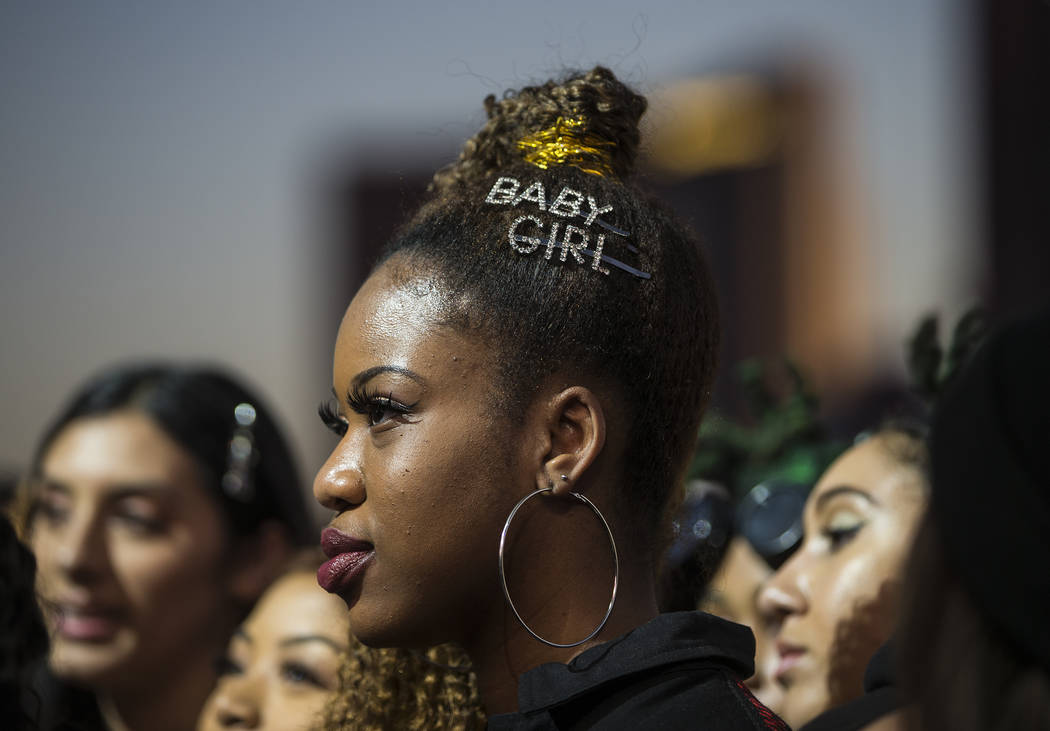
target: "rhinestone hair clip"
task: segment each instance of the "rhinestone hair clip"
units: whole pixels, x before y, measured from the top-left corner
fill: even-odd
[[[249,503],[255,497],[255,486],[251,476],[252,468],[258,459],[253,430],[257,415],[256,409],[252,404],[244,402],[237,405],[234,410],[235,427],[230,440],[227,467],[222,479],[222,490],[230,497],[242,503]]]
[[[640,250],[630,243],[630,233],[603,220],[599,215],[613,212],[612,204],[602,205],[591,195],[563,186],[553,200],[548,202],[548,192],[540,180],[528,184],[511,176],[501,176],[494,183],[484,200],[486,204],[504,206],[516,209],[523,204],[531,204],[535,213],[522,213],[510,223],[507,233],[507,240],[514,251],[522,255],[529,255],[544,247],[543,259],[550,261],[555,249],[560,249],[559,260],[565,263],[570,255],[576,263],[585,265],[589,256],[592,269],[607,276],[611,271],[603,265],[612,266],[641,279],[650,279],[651,275],[605,253],[606,235],[618,237],[629,252],[637,254]],[[599,231],[591,229],[592,225],[598,227]],[[520,229],[530,229],[527,234]]]

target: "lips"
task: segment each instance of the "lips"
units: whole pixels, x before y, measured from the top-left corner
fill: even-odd
[[[779,662],[774,672],[774,679],[778,681],[782,681],[786,679],[786,675],[796,667],[797,667],[808,651],[804,647],[796,646],[779,640],[776,644],[777,652],[780,658]]]
[[[330,560],[321,565],[317,574],[318,584],[325,590],[331,593],[341,594],[350,588],[355,580],[362,574],[375,553],[373,544],[346,534],[333,527],[323,529],[321,536],[321,546],[324,553]]]
[[[113,638],[120,626],[120,617],[118,611],[96,607],[82,607],[66,604],[60,604],[55,607],[55,630],[58,636],[69,641],[82,642],[104,642]]]

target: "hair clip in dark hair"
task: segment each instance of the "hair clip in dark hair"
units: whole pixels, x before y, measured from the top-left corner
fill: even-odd
[[[257,419],[256,409],[252,404],[244,402],[237,405],[234,410],[235,427],[230,442],[227,469],[222,479],[222,489],[229,497],[244,503],[250,502],[255,496],[255,487],[251,476],[252,468],[258,459],[252,427]]]
[[[560,250],[559,261],[566,262],[570,254],[577,264],[586,264],[586,257],[591,257],[590,268],[607,276],[611,271],[601,264],[608,264],[642,279],[649,279],[651,275],[604,253],[605,233],[598,233],[592,245],[590,227],[593,223],[616,236],[629,239],[630,233],[614,226],[597,217],[601,214],[613,211],[613,205],[600,205],[594,197],[564,186],[553,201],[548,204],[547,193],[542,182],[536,181],[525,187],[517,178],[502,176],[497,179],[485,198],[485,203],[493,205],[506,205],[515,208],[524,202],[532,203],[550,219],[546,221],[534,215],[525,214],[514,219],[509,228],[507,238],[512,249],[523,256],[531,254],[545,246],[544,260],[550,261],[555,248]],[[536,233],[543,234],[545,225],[549,226],[547,236],[524,235],[518,231],[526,223],[531,224]],[[563,237],[557,240],[563,223],[555,217],[571,220],[583,218],[583,227],[565,222]],[[633,253],[638,253],[638,248],[626,241],[626,247]]]

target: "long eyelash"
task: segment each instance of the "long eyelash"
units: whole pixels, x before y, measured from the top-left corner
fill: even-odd
[[[382,405],[388,405],[380,400],[383,398],[376,392],[366,390],[359,385],[355,385],[347,394],[347,402],[349,406],[355,413],[366,414],[372,406],[378,402]],[[391,400],[387,395],[386,400]]]
[[[841,547],[850,541],[860,530],[863,526],[863,522],[851,528],[829,531],[827,533],[831,543],[831,547],[833,551]]]
[[[318,415],[326,427],[339,436],[345,435],[347,428],[347,423],[339,414],[337,405],[332,398],[321,402],[318,406]]]
[[[408,414],[416,404],[403,404],[395,400],[390,393],[384,395],[376,391],[369,391],[356,384],[347,394],[347,402],[350,408],[356,413],[367,415],[378,407],[391,410],[403,414]]]

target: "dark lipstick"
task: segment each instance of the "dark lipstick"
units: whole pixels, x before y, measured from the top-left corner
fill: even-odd
[[[370,543],[356,538],[330,527],[324,529],[321,534],[321,546],[324,553],[330,560],[321,565],[317,573],[318,584],[328,592],[338,594],[349,588],[355,579],[362,574],[370,560],[374,555],[374,546]]]

